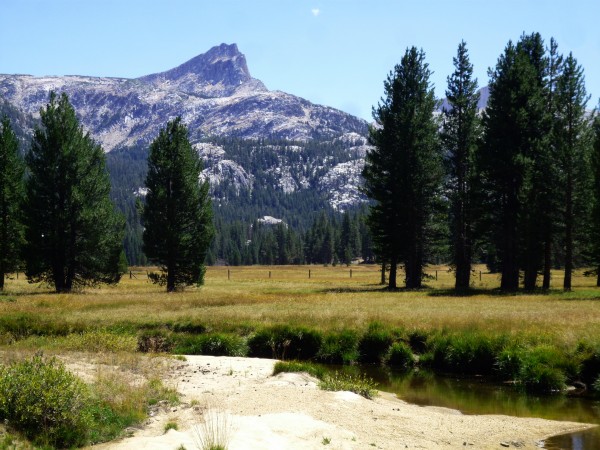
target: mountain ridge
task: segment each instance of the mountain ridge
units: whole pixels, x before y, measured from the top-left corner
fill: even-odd
[[[39,109],[47,103],[50,90],[67,93],[85,129],[108,151],[122,147],[145,145],[151,142],[165,122],[180,115],[190,130],[190,140],[195,143],[212,136],[232,136],[249,139],[270,138],[300,141],[319,137],[334,138],[350,131],[366,136],[367,122],[335,108],[315,104],[294,95],[279,91],[271,91],[259,80],[251,77],[245,56],[240,52],[236,44],[221,44],[169,70],[132,79],[73,75],[36,77],[29,75],[0,75],[0,95],[15,107],[35,117],[39,115]]]

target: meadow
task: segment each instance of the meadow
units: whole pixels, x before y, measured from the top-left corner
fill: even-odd
[[[19,435],[6,434],[0,448],[10,448],[14,439],[30,438],[38,444],[61,447],[106,441],[120,435],[126,427],[144,420],[149,407],[158,402],[177,402],[176,393],[160,384],[161,365],[170,360],[147,358],[142,354],[198,354],[263,357],[334,364],[383,364],[403,371],[418,367],[438,372],[468,376],[479,375],[498,381],[509,381],[527,391],[557,393],[571,384],[584,383],[589,393],[600,393],[600,289],[595,286],[595,277],[585,277],[583,269],[576,272],[571,293],[560,290],[562,272],[553,272],[554,288],[546,293],[539,292],[504,295],[498,291],[499,275],[488,273],[483,266],[474,267],[471,293],[460,297],[453,292],[454,275],[444,266],[428,266],[426,289],[389,292],[380,283],[379,266],[343,266],[286,266],[208,267],[204,285],[167,294],[164,288],[149,282],[147,268],[132,268],[117,285],[88,288],[68,294],[55,294],[49,286],[28,283],[22,273],[10,275],[0,296],[0,394],[15,393],[14,380],[29,380],[18,385],[24,392],[10,403],[0,403],[0,418],[19,417],[19,408],[30,408],[31,398],[49,402],[38,409],[56,415],[55,399],[64,403],[64,415],[72,410],[63,393],[72,391],[72,398],[86,397],[84,412],[68,415],[84,431],[76,435],[61,430],[35,428],[47,419],[22,424],[10,422]],[[70,377],[63,367],[79,367],[88,360],[109,368],[94,372],[85,387]],[[70,389],[59,388],[52,396],[32,391],[48,383],[32,377],[31,373],[62,380]],[[372,393],[372,384],[359,376],[351,379],[352,390]],[[281,370],[297,370],[294,365]],[[324,379],[339,381],[334,375]]]
[[[471,294],[459,297],[452,290],[454,275],[444,266],[428,266],[426,289],[391,292],[381,286],[379,266],[346,266],[282,266],[208,267],[204,286],[168,294],[161,287],[149,282],[146,268],[132,268],[117,285],[85,289],[78,293],[54,294],[48,286],[27,283],[22,274],[7,281],[5,290],[0,296],[0,348],[13,351],[25,350],[107,352],[156,352],[271,357],[283,359],[302,359],[328,363],[381,363],[411,367],[416,363],[439,372],[492,376],[505,380],[517,380],[533,390],[555,390],[567,383],[582,380],[591,385],[600,375],[600,288],[595,287],[595,277],[585,277],[583,269],[575,272],[573,291],[564,293],[559,287],[563,279],[560,270],[553,273],[554,288],[547,293],[537,292],[505,295],[498,292],[499,275],[487,273],[484,266],[475,266]]]
[[[521,293],[514,295],[504,295],[495,290],[499,285],[499,275],[486,272],[483,266],[474,268],[473,291],[469,296],[457,296],[452,291],[454,276],[445,266],[429,266],[426,271],[430,276],[424,290],[389,292],[380,285],[380,272],[377,266],[326,267],[320,266],[250,266],[246,267],[208,267],[204,286],[170,294],[161,287],[148,282],[145,268],[132,268],[132,278],[127,273],[118,285],[84,289],[78,293],[56,294],[47,286],[27,283],[23,275],[7,280],[5,291],[0,294],[0,332],[10,332],[11,320],[21,317],[30,319],[31,323],[21,322],[23,335],[61,335],[73,331],[77,332],[106,329],[135,331],[165,324],[187,323],[196,324],[213,331],[243,332],[265,326],[278,325],[304,326],[326,332],[347,329],[362,331],[374,321],[390,327],[410,330],[478,330],[490,332],[545,336],[555,342],[571,346],[581,340],[600,340],[600,288],[595,288],[595,277],[583,277],[583,269],[575,272],[573,292],[564,292],[559,287],[562,281],[562,272],[553,272],[554,288],[548,293]],[[48,333],[26,327],[46,326]]]

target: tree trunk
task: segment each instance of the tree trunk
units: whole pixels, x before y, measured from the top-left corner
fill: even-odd
[[[0,291],[3,291],[4,287],[5,279],[5,275],[4,271],[0,271]]]
[[[598,267],[597,268],[597,277],[596,286],[599,287],[600,287],[600,266]]]
[[[175,292],[176,287],[175,282],[175,270],[170,267],[168,267],[167,272],[167,292]]]
[[[387,284],[386,283],[386,264],[384,260],[381,265],[381,278],[380,283],[383,285]]]
[[[390,265],[389,278],[388,289],[392,290],[396,290],[397,288],[397,261],[395,256],[391,260]]]
[[[551,272],[551,267],[552,263],[551,256],[552,242],[549,238],[545,240],[544,258],[544,262],[543,279],[542,290],[550,290]]]
[[[572,286],[573,253],[573,207],[572,190],[573,182],[571,173],[568,173],[567,178],[566,194],[565,217],[565,269],[563,286],[564,290],[570,291]]]

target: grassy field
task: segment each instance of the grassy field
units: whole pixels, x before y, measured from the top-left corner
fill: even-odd
[[[575,274],[572,293],[561,291],[562,272],[553,272],[554,289],[547,293],[504,295],[498,292],[499,277],[476,266],[473,275],[473,291],[467,296],[456,296],[452,290],[454,275],[445,267],[428,267],[427,287],[421,290],[389,292],[381,286],[378,266],[289,266],[255,267],[209,267],[204,286],[167,295],[164,288],[148,282],[146,268],[133,268],[118,285],[89,288],[69,294],[55,294],[49,286],[29,284],[22,274],[11,276],[0,295],[0,389],[11,391],[12,370],[29,380],[29,364],[43,364],[31,356],[41,350],[47,358],[54,354],[67,363],[92,359],[115,369],[119,374],[108,378],[96,376],[89,388],[93,393],[87,406],[91,423],[109,411],[113,419],[104,425],[85,426],[90,430],[105,429],[99,437],[86,432],[87,442],[99,442],[116,436],[129,424],[141,421],[149,404],[173,396],[153,380],[154,372],[140,369],[149,362],[140,352],[195,353],[301,359],[329,363],[380,363],[405,370],[417,365],[437,372],[485,376],[502,381],[511,381],[529,391],[556,392],[577,381],[587,383],[590,391],[600,394],[600,288],[595,287],[595,277],[584,277],[582,269]],[[20,431],[40,442],[53,438],[24,426]],[[0,410],[0,419],[13,416],[13,412]],[[139,373],[145,374],[145,385],[136,382]],[[124,398],[123,404],[113,404],[114,398]],[[29,407],[27,399],[14,407]],[[26,392],[23,399],[40,397]],[[48,373],[53,377],[50,359]]]
[[[21,316],[74,331],[109,328],[133,330],[168,323],[184,322],[201,324],[210,330],[240,332],[263,326],[290,324],[304,326],[323,331],[347,329],[362,331],[375,321],[387,326],[409,330],[479,330],[492,333],[522,334],[544,336],[554,342],[571,346],[582,340],[600,341],[600,289],[595,287],[595,278],[582,276],[583,271],[576,272],[573,291],[566,293],[557,287],[548,294],[501,295],[494,290],[499,284],[498,275],[484,272],[484,268],[477,267],[474,273],[474,292],[468,296],[455,296],[450,289],[453,284],[453,275],[444,267],[429,267],[427,272],[431,275],[425,290],[389,292],[379,285],[380,273],[375,266],[332,267],[310,266],[253,267],[209,267],[205,285],[200,288],[189,288],[181,293],[167,294],[161,287],[148,283],[145,269],[132,269],[134,277],[125,276],[118,285],[86,289],[82,292],[69,294],[54,294],[49,287],[26,283],[22,274],[7,281],[5,290],[0,296],[0,331],[2,322]],[[559,286],[563,275],[558,271],[553,274],[554,284]]]

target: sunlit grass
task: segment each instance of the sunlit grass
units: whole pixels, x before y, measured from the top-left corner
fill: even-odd
[[[581,340],[600,340],[600,289],[595,287],[595,279],[582,276],[583,270],[575,272],[573,292],[564,293],[560,288],[562,272],[553,272],[553,289],[547,296],[539,293],[510,295],[501,295],[495,290],[499,284],[499,275],[487,273],[483,267],[476,267],[473,278],[473,292],[468,296],[457,296],[451,291],[455,277],[444,267],[429,267],[427,271],[431,276],[423,290],[390,292],[381,287],[379,267],[373,266],[331,267],[315,266],[255,266],[251,267],[209,267],[205,285],[199,288],[188,288],[184,292],[168,294],[160,287],[147,282],[146,269],[134,269],[135,278],[130,279],[128,273],[118,285],[84,289],[81,293],[55,294],[46,286],[27,283],[22,274],[6,281],[5,290],[0,297],[0,317],[18,314],[31,314],[45,321],[61,323],[79,329],[117,329],[122,326],[132,332],[141,327],[184,321],[201,324],[214,331],[235,331],[262,326],[293,324],[328,331],[347,329],[365,330],[370,322],[377,321],[386,326],[403,328],[407,330],[480,330],[513,334],[542,335],[570,346]],[[64,344],[76,348],[86,339],[72,339]]]

